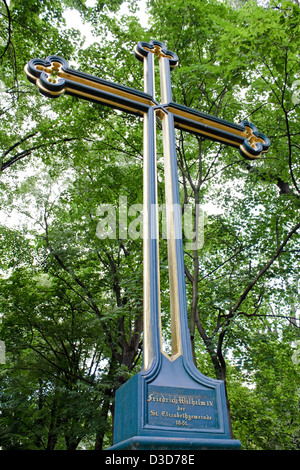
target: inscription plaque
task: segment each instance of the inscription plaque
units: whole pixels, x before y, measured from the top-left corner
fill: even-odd
[[[215,394],[213,390],[201,390],[172,387],[165,387],[149,385],[147,397],[147,421],[149,425],[154,425],[188,429],[212,428],[217,426],[217,414]]]

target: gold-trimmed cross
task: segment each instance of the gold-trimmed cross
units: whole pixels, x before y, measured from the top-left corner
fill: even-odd
[[[179,198],[175,138],[175,127],[238,149],[244,158],[253,159],[268,151],[270,144],[268,137],[260,133],[252,123],[244,121],[239,125],[176,103],[172,99],[170,71],[177,66],[178,58],[176,54],[168,50],[163,42],[152,40],[148,42],[139,42],[134,50],[136,57],[144,63],[144,92],[124,86],[69,68],[67,61],[57,56],[49,56],[46,60],[32,59],[25,67],[26,75],[31,82],[37,85],[41,93],[47,97],[54,98],[67,94],[112,107],[142,117],[144,124],[144,139],[143,156],[144,160],[143,181],[143,240],[144,280],[143,284],[144,300],[144,370],[155,369],[162,353],[172,361],[182,355],[186,364],[192,363],[190,340],[188,331],[182,235],[180,214],[173,209],[179,205]],[[164,159],[168,255],[169,273],[172,352],[169,357],[163,350],[162,341],[160,301],[160,280],[158,234],[157,170],[156,165],[156,119],[157,115],[162,121]],[[160,103],[155,99],[154,56],[158,56],[160,75]]]

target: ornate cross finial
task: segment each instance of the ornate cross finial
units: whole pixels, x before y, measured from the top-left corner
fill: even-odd
[[[151,39],[149,43],[145,42],[140,42],[134,47],[135,54],[138,59],[143,62],[145,57],[147,57],[148,52],[151,52],[157,55],[158,58],[165,57],[169,59],[169,63],[171,70],[178,65],[178,56],[174,52],[170,51],[166,48],[165,44],[159,41]]]
[[[244,133],[246,137],[243,144],[240,149],[241,155],[250,159],[260,158],[259,157],[262,153],[266,153],[269,149],[270,145],[270,140],[263,134],[258,132],[256,126],[249,121],[245,120],[246,121],[242,121],[241,125],[243,125],[245,129]]]

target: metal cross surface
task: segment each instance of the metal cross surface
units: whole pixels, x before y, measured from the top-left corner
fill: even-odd
[[[148,42],[139,42],[134,49],[136,58],[144,63],[144,92],[99,78],[70,68],[65,60],[57,56],[50,56],[45,60],[31,59],[24,69],[28,79],[38,86],[40,92],[47,97],[54,98],[67,94],[112,107],[142,117],[144,124],[144,144],[143,197],[144,209],[143,213],[144,305],[144,371],[155,368],[162,353],[172,361],[182,355],[186,365],[191,367],[192,361],[190,341],[188,330],[183,249],[181,222],[181,215],[173,208],[179,205],[179,187],[178,183],[175,138],[175,128],[180,129],[237,148],[243,157],[253,159],[268,151],[271,142],[266,136],[258,132],[255,126],[247,120],[238,125],[173,102],[170,71],[177,66],[178,56],[166,48],[165,44],[156,40]],[[162,121],[165,183],[167,231],[171,325],[172,353],[169,357],[163,350],[162,343],[160,300],[160,287],[157,182],[156,151],[156,116]],[[155,55],[159,60],[161,104],[155,98],[154,63]]]

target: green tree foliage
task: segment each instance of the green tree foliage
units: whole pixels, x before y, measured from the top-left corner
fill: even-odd
[[[138,204],[142,204],[142,122],[137,118],[68,96],[53,100],[46,99],[26,80],[23,68],[30,58],[58,54],[79,70],[142,90],[142,65],[133,57],[133,47],[139,40],[159,39],[179,55],[180,65],[172,74],[173,98],[180,103],[237,123],[247,118],[272,139],[272,149],[257,161],[245,161],[236,151],[180,131],[176,134],[181,203],[192,206],[195,225],[197,204],[207,210],[204,219],[204,242],[200,249],[192,249],[184,239],[189,322],[194,359],[202,373],[225,380],[234,437],[240,439],[244,449],[299,449],[299,218],[300,198],[299,131],[300,105],[296,88],[299,81],[299,5],[295,2],[271,2],[263,6],[254,2],[188,1],[148,1],[149,28],[143,29],[137,15],[139,2],[127,3],[127,14],[120,14],[121,0],[94,2],[31,0],[27,2],[0,0],[0,90],[1,94],[0,151],[1,242],[0,273],[0,338],[6,345],[6,364],[0,364],[0,446],[4,449],[102,449],[111,446],[115,390],[141,367],[142,339],[142,237],[123,234],[120,207],[127,202],[127,223],[139,233]],[[169,340],[169,304],[165,241],[160,244],[162,312],[165,342]],[[87,47],[79,30],[66,27],[66,15],[74,9],[97,39]],[[105,204],[116,211],[116,237],[99,237],[104,215],[98,209]],[[163,164],[158,131],[158,187],[161,204],[164,200]]]

